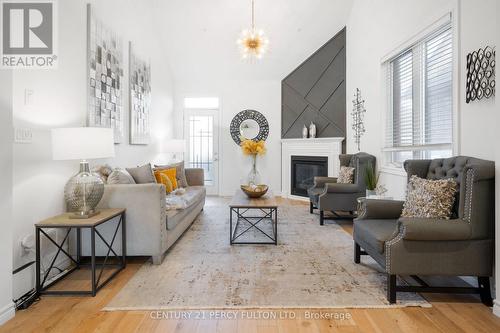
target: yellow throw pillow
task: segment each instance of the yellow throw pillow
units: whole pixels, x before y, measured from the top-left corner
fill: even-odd
[[[163,184],[164,185],[166,189],[166,193],[169,194],[174,190],[173,185],[170,179],[167,175],[163,174],[160,174],[161,180],[161,184]]]
[[[170,181],[172,185],[172,191],[178,188],[176,177],[176,168],[172,168],[170,169],[160,170],[156,170],[154,173],[157,183],[163,183],[161,175],[163,175],[167,176]]]

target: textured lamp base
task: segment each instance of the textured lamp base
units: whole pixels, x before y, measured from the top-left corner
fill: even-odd
[[[91,172],[87,161],[82,161],[80,164],[80,172],[69,180],[65,187],[65,198],[68,210],[74,214],[70,214],[70,219],[87,219],[100,213],[96,209],[96,208],[104,193],[104,184],[101,178]]]
[[[99,211],[91,211],[89,212],[75,212],[70,215],[69,216],[70,219],[87,219],[97,215],[101,212]]]

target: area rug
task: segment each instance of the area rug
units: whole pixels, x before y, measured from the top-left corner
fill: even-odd
[[[190,228],[169,251],[161,265],[153,265],[149,262],[145,263],[126,285],[103,310],[165,310],[188,309],[325,308],[368,308],[412,306],[431,306],[422,297],[412,293],[399,293],[397,304],[391,305],[386,300],[386,277],[380,266],[367,256],[362,256],[362,264],[353,264],[353,237],[333,221],[320,227],[317,215],[309,215],[309,206],[288,204],[279,206],[278,245],[229,245],[229,217],[228,198],[212,199]]]

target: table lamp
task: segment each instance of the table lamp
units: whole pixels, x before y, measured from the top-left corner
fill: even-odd
[[[173,157],[174,161],[176,161],[176,157],[178,153],[184,153],[186,150],[186,141],[181,139],[171,139],[164,142],[160,145],[160,153],[173,153]]]
[[[102,179],[97,175],[91,172],[87,159],[96,159],[114,157],[114,137],[113,130],[109,128],[81,127],[77,128],[62,128],[52,129],[51,133],[52,141],[52,151],[54,160],[80,160],[80,171],[75,176],[71,177],[65,186],[64,195],[68,210],[74,212],[70,217],[83,219],[91,217],[100,213],[94,209],[102,198],[104,191],[104,184]]]

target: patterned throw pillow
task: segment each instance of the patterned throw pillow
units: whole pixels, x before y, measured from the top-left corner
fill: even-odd
[[[124,169],[117,168],[111,172],[107,179],[107,184],[135,184],[135,181],[131,175]]]
[[[406,199],[401,217],[432,218],[449,219],[451,215],[457,189],[457,183],[453,178],[447,179],[433,180],[423,179],[413,175],[409,180]]]
[[[93,167],[91,171],[94,173],[95,173],[102,179],[104,183],[107,183],[108,178],[111,173],[112,173],[113,169],[107,164],[103,165],[100,165]]]
[[[354,174],[354,170],[356,170],[352,167],[341,166],[340,168],[339,175],[337,179],[337,183],[350,184],[354,183],[353,182]]]

